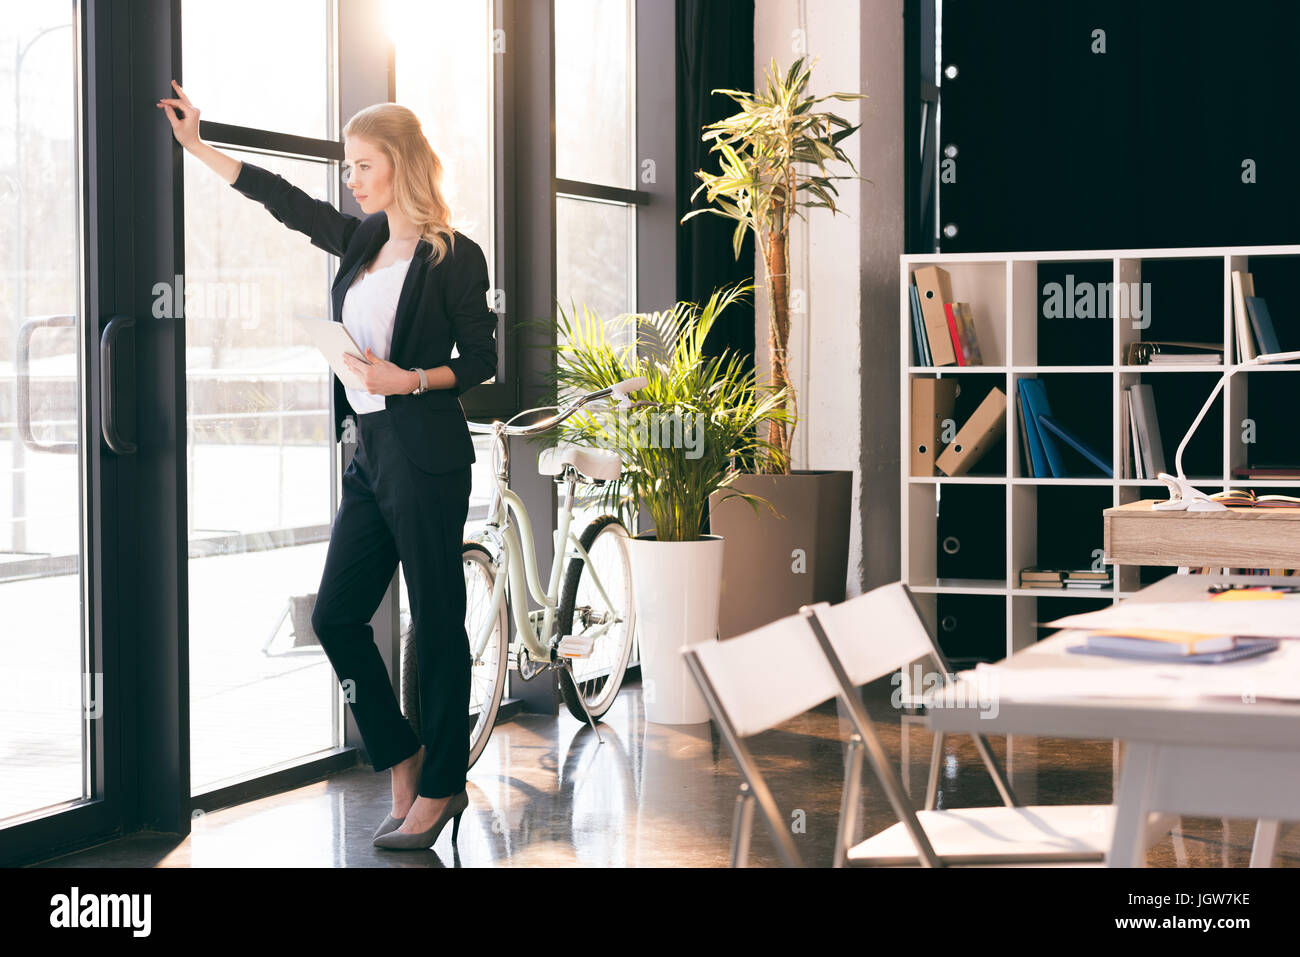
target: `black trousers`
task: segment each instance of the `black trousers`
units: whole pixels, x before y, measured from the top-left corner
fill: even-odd
[[[471,486],[469,465],[443,474],[429,474],[413,464],[398,446],[387,409],[357,415],[359,441],[355,455],[343,475],[341,503],[333,527],[311,623],[339,679],[376,772],[383,771],[413,755],[421,745],[401,711],[369,625],[400,561],[405,575],[418,659],[421,729],[426,751],[417,794],[434,799],[454,795],[465,789],[469,743],[468,715],[471,667],[468,637],[464,625],[466,598],[461,551]]]

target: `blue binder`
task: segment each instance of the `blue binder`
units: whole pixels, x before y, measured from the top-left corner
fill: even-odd
[[[1045,383],[1037,379],[1020,379],[1018,385],[1023,405],[1027,407],[1026,422],[1028,428],[1035,478],[1066,477],[1059,447],[1053,437],[1045,432],[1039,425],[1039,416],[1051,416],[1051,410],[1047,398]]]
[[[1038,421],[1041,426],[1063,440],[1101,470],[1108,477],[1113,477],[1113,470],[1103,457],[1097,453],[1076,436],[1065,429],[1049,416],[1039,415]]]

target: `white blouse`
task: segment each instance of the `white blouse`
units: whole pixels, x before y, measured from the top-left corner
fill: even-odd
[[[409,257],[368,273],[359,273],[345,296],[342,312],[342,322],[363,352],[368,348],[380,358],[388,360],[398,299],[408,270],[400,268],[412,262]],[[358,415],[386,408],[385,397],[345,386],[347,399]]]

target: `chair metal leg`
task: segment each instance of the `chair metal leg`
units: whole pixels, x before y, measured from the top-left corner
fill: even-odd
[[[939,731],[934,734],[924,810],[934,810],[937,803],[937,793],[940,774],[940,767],[943,755],[946,732]]]
[[[972,737],[978,752],[996,787],[1005,806],[1019,806],[1019,802],[1016,798],[1009,782],[1001,766],[996,760],[986,737],[982,734],[973,734]]]
[[[1253,868],[1258,867],[1271,867],[1279,834],[1279,822],[1274,820],[1261,820],[1257,821],[1251,857],[1249,866]]]
[[[733,834],[731,864],[732,868],[747,867],[754,806],[754,796],[747,782],[742,782],[740,786],[733,817]]]
[[[850,736],[848,759],[846,763],[846,778],[842,793],[842,802],[839,822],[836,835],[833,867],[840,868],[846,866],[847,852],[855,837],[858,805],[860,794],[863,754],[861,737],[855,732]]]

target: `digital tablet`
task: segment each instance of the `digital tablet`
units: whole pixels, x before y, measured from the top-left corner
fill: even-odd
[[[347,365],[343,357],[345,353],[360,359],[363,363],[370,364],[364,357],[364,350],[359,347],[344,325],[338,321],[297,317],[300,323],[310,336],[314,344],[325,357],[340,380],[346,387],[367,391],[364,384]]]

